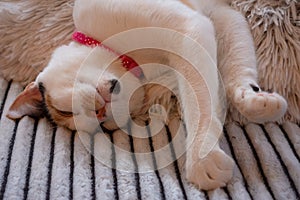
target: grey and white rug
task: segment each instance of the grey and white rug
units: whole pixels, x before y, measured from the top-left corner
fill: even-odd
[[[236,163],[233,180],[226,187],[212,191],[200,191],[185,180],[182,168],[183,158],[176,160],[165,167],[156,170],[138,173],[141,169],[145,169],[145,165],[150,165],[149,169],[156,168],[161,159],[172,160],[176,155],[176,145],[172,143],[168,146],[166,158],[158,158],[155,153],[150,154],[152,159],[145,162],[133,154],[124,154],[115,149],[118,145],[130,152],[138,151],[136,147],[137,140],[131,135],[121,135],[117,133],[101,133],[91,136],[80,137],[77,133],[73,133],[60,127],[54,129],[45,119],[37,120],[27,117],[15,122],[7,119],[5,115],[8,107],[22,88],[19,84],[0,79],[0,109],[0,199],[30,199],[34,200],[47,199],[143,199],[237,199],[243,200],[252,199],[263,200],[272,199],[293,200],[300,199],[300,128],[297,124],[286,122],[281,125],[271,123],[265,125],[249,124],[242,127],[234,123],[227,124],[224,128],[225,133],[221,145],[223,149],[232,156]],[[144,148],[154,153],[162,141],[169,142],[172,138],[172,131],[165,127],[164,133],[143,140]],[[115,169],[125,163],[134,171],[130,173]],[[105,163],[96,156],[97,152],[104,153],[110,164]],[[102,142],[105,138],[112,142],[116,145],[106,145]],[[151,136],[151,130],[147,131]]]

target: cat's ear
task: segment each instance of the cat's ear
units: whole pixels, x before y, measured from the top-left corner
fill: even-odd
[[[28,85],[27,86],[23,92],[18,95],[16,99],[10,107],[8,111],[6,116],[11,119],[17,119],[22,118],[22,117],[27,115],[33,117],[41,117],[43,113],[42,110],[42,104],[43,98],[41,92],[40,92],[38,84],[34,82],[33,82]]]

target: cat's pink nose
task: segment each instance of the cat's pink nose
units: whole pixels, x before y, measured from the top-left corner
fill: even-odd
[[[99,84],[96,89],[97,89],[97,91],[105,101],[106,102],[111,102],[111,98],[112,94],[119,94],[121,89],[120,83],[117,79],[113,79],[103,83]]]

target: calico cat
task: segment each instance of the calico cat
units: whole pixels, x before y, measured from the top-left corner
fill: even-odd
[[[92,0],[88,1],[76,0],[73,13],[74,21],[77,31],[73,36],[75,41],[56,49],[47,67],[38,76],[17,98],[10,108],[7,116],[12,119],[20,118],[26,115],[40,117],[44,115],[57,124],[75,130],[92,133],[98,130],[100,121],[106,128],[121,127],[125,125],[129,117],[138,116],[141,110],[145,109],[145,93],[144,84],[156,78],[170,73],[167,85],[174,93],[180,102],[182,114],[187,129],[186,176],[189,181],[206,190],[224,186],[232,178],[233,160],[218,146],[218,141],[222,132],[224,117],[222,95],[222,85],[219,81],[218,69],[223,81],[228,103],[234,107],[249,120],[261,123],[278,119],[283,115],[287,107],[286,102],[280,95],[261,91],[257,83],[256,61],[253,43],[250,32],[244,19],[240,14],[230,8],[226,0],[203,0],[179,1],[145,0],[141,1],[129,0]]]

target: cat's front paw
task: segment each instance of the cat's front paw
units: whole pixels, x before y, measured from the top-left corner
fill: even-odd
[[[252,86],[248,88],[244,87],[239,87],[235,92],[233,102],[234,106],[238,109],[240,113],[248,119],[253,122],[262,123],[270,121],[275,121],[279,119],[283,116],[286,111],[287,107],[287,102],[283,97],[276,93],[270,93],[262,91],[257,87]]]
[[[221,150],[214,150],[207,155],[207,156],[202,159],[196,159],[192,160],[187,164],[186,169],[186,176],[188,181],[194,184],[200,188],[198,189],[208,190],[215,189],[220,187],[224,187],[228,181],[232,178],[234,163],[231,157],[227,155]]]

